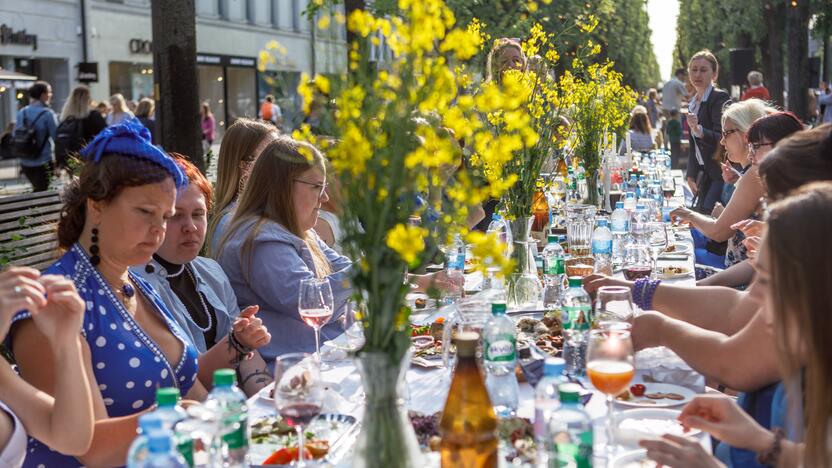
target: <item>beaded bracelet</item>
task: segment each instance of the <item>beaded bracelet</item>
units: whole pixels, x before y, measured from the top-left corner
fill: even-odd
[[[633,296],[633,300],[636,305],[641,308],[642,298],[644,290],[645,285],[649,280],[646,278],[640,278],[635,281],[632,291]]]
[[[646,290],[642,296],[642,310],[650,310],[654,307],[652,307],[653,298],[658,286],[661,282],[661,280],[651,280],[647,283]]]
[[[230,362],[235,365],[235,366],[245,360],[251,359],[253,356],[253,349],[246,346],[239,342],[235,335],[233,330],[230,330],[228,337],[228,344],[229,352],[232,348],[236,351],[237,355],[234,360]]]
[[[785,435],[784,430],[776,426],[773,430],[774,439],[772,445],[764,451],[759,453],[757,457],[757,462],[762,465],[769,466],[776,466],[782,449],[782,445],[781,442]]]

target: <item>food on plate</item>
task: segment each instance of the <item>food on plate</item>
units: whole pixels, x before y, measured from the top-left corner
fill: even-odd
[[[567,276],[577,276],[584,277],[593,273],[594,271],[595,262],[593,257],[578,257],[576,258],[568,259],[564,262]]]
[[[426,335],[430,334],[430,325],[415,325],[411,324],[411,336],[413,337]]]
[[[559,356],[562,349],[563,341],[561,322],[556,313],[544,315],[541,319],[537,319],[530,317],[522,317],[516,322],[518,351],[521,359],[528,358],[530,355],[529,347],[533,344],[542,351],[551,356]]]
[[[298,460],[298,447],[288,447],[279,449],[270,455],[267,459],[262,462],[262,465],[287,465]],[[305,448],[304,455],[304,459],[310,459],[313,457],[309,450]]]
[[[429,442],[432,437],[439,437],[439,421],[442,413],[437,413],[430,415],[414,412],[409,412],[409,417],[419,442],[422,447],[429,447]]]
[[[423,309],[426,307],[427,303],[427,299],[423,298],[419,298],[415,299],[414,304],[417,309]]]
[[[634,396],[638,397],[644,395],[646,388],[643,384],[635,384],[630,387],[630,393]]]
[[[314,439],[305,443],[305,449],[312,454],[312,458],[316,459],[324,457],[329,451],[330,447],[329,441],[325,440],[318,439]]]
[[[677,393],[649,392],[647,386],[643,384],[634,384],[628,389],[616,396],[616,399],[620,401],[631,401],[636,397],[640,397],[647,398],[638,401],[639,404],[656,404],[656,402],[650,400],[662,400],[667,399],[677,401],[681,401],[685,400],[685,396]]]
[[[251,425],[251,438],[254,443],[261,443],[275,436],[282,436],[296,433],[295,430],[284,421],[283,418],[271,416],[260,419]]]
[[[686,267],[674,266],[666,266],[661,268],[662,274],[666,276],[672,276],[689,273],[689,271]]]
[[[672,244],[671,244],[665,248],[664,252],[668,253],[672,253],[676,251],[676,245]]]

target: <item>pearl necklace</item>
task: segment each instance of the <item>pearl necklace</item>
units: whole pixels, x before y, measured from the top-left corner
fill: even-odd
[[[213,325],[213,321],[212,316],[205,302],[203,295],[199,292],[195,278],[193,274],[190,269],[187,269],[188,274],[194,286],[196,294],[199,298],[202,308],[206,315],[208,320],[207,326],[203,328],[197,323],[195,318],[191,317],[193,323],[201,332],[206,333],[211,329]],[[177,276],[182,273],[181,269],[180,272],[172,276]],[[182,268],[184,269],[185,265],[183,263]]]
[[[168,278],[179,277],[177,276],[181,275],[185,268],[185,264],[182,264],[178,272],[171,274],[166,274],[165,277]]]

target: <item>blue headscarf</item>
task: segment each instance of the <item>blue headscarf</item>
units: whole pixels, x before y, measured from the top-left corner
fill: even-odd
[[[160,148],[152,144],[150,131],[137,119],[133,118],[104,129],[80,151],[80,155],[85,159],[97,164],[105,153],[113,153],[126,155],[152,162],[160,166],[168,172],[174,180],[177,189],[181,189],[187,186],[188,180],[181,168]]]

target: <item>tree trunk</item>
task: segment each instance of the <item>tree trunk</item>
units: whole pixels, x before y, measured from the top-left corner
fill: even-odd
[[[785,12],[786,6],[782,0],[767,1],[764,7],[764,12],[766,31],[766,37],[761,45],[762,60],[765,65],[765,80],[773,102],[781,108],[784,104],[784,78],[783,33],[785,26]]]
[[[809,71],[808,60],[809,4],[808,0],[798,0],[794,6],[790,3],[787,7],[787,33],[788,75],[788,108],[805,122],[809,116],[808,107]]]
[[[161,146],[167,151],[180,153],[189,157],[194,164],[202,171],[206,171],[202,145],[202,133],[199,117],[199,101],[196,50],[195,0],[180,0],[176,1],[151,1],[154,69],[154,92],[156,103],[155,119],[160,136]]]

